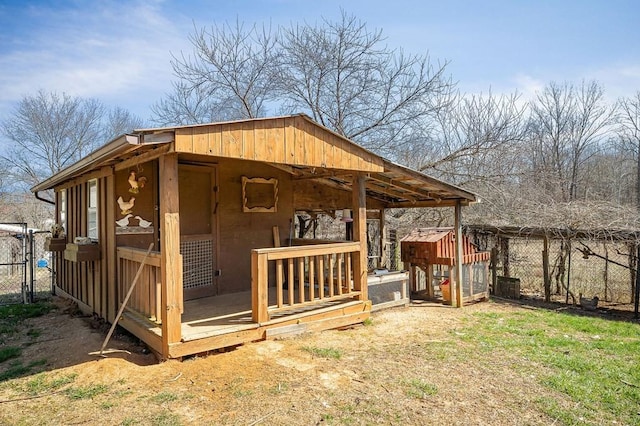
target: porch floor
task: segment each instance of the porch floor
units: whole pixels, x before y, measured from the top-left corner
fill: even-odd
[[[271,320],[264,324],[260,324],[252,322],[251,297],[251,291],[245,291],[222,295],[195,299],[184,302],[184,313],[182,314],[181,335],[184,342],[248,330],[255,329],[265,325],[274,324],[290,316],[307,312],[335,308],[342,304],[352,303],[353,299],[332,300],[305,306],[295,306],[289,310],[283,310],[271,314]],[[146,329],[161,337],[161,325],[148,321]],[[276,288],[269,288],[269,307],[275,307],[276,302]]]

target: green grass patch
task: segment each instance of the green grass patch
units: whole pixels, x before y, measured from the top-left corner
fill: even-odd
[[[525,374],[537,369],[539,384],[565,395],[581,410],[568,409],[549,398],[542,398],[538,402],[542,410],[551,417],[559,420],[566,424],[612,422],[640,425],[638,410],[640,402],[640,328],[638,324],[540,310],[536,311],[501,314],[478,313],[469,318],[467,328],[457,335],[459,340],[473,344],[487,357],[511,357],[516,365],[521,365]]]
[[[178,426],[182,424],[180,417],[176,414],[168,412],[163,412],[155,415],[151,420],[151,424],[154,426]]]
[[[22,351],[21,349],[17,347],[13,347],[9,346],[10,347],[1,348],[0,351],[0,363],[2,363],[8,360],[19,357],[21,355]]]
[[[323,348],[306,346],[301,349],[311,354],[312,356],[322,358],[336,359],[340,359],[342,355],[341,351],[337,349],[331,348]]]
[[[405,394],[408,396],[419,399],[425,399],[430,396],[436,395],[438,393],[438,389],[436,385],[432,384],[420,379],[412,379],[404,382],[405,390]]]
[[[363,325],[366,326],[372,326],[373,324],[373,319],[370,317],[368,318],[363,321]]]
[[[25,365],[20,360],[16,360],[10,365],[8,369],[0,373],[0,382],[6,381],[27,375],[28,374],[32,373],[34,368],[44,365],[46,365],[47,361],[46,359],[39,359],[31,362]]]
[[[74,382],[77,377],[77,374],[73,374],[51,377],[44,373],[40,373],[32,379],[26,382],[25,387],[25,391],[31,395],[36,395],[56,391],[66,385]]]
[[[6,324],[16,324],[28,318],[32,318],[44,315],[53,310],[55,306],[53,304],[46,302],[39,302],[41,303],[8,305],[0,307],[0,321]]]
[[[65,394],[72,400],[91,399],[99,395],[107,392],[108,388],[105,384],[98,384],[96,385],[92,385],[81,387],[73,387],[66,390]]]
[[[155,395],[150,399],[157,404],[161,404],[178,400],[179,396],[174,393],[164,391]]]

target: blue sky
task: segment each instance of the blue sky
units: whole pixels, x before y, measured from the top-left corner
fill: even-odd
[[[191,51],[187,38],[194,28],[238,20],[248,23],[271,22],[274,26],[339,18],[341,8],[365,22],[371,30],[382,29],[389,45],[416,54],[429,53],[433,62],[449,61],[448,72],[465,93],[510,93],[518,90],[526,100],[547,83],[596,79],[604,85],[609,101],[632,94],[640,89],[640,0],[579,1],[575,0],[521,1],[390,0],[314,1],[275,0],[195,1],[116,1],[104,0],[14,1],[0,0],[0,120],[4,120],[22,97],[42,89],[76,96],[97,98],[109,106],[121,106],[146,119],[150,114],[149,107],[171,88],[170,54]]]

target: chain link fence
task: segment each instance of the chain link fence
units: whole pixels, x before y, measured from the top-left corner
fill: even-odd
[[[614,241],[599,239],[573,239],[569,240],[548,238],[548,265],[552,297],[573,303],[579,303],[579,296],[590,298],[597,296],[600,301],[622,304],[634,303],[635,263],[635,242]],[[544,297],[544,271],[543,258],[544,244],[543,239],[518,236],[500,237],[493,235],[472,235],[475,243],[482,250],[492,250],[497,275],[520,279],[520,293],[531,296]]]
[[[51,253],[44,250],[44,244],[49,232],[29,230],[26,223],[1,223],[0,228],[0,305],[23,303],[29,303],[41,298],[47,298],[51,293],[53,275]]]

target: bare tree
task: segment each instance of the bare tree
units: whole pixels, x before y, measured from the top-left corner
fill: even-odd
[[[103,140],[107,141],[123,134],[128,133],[135,129],[140,129],[145,127],[145,122],[139,117],[133,114],[129,111],[120,107],[116,107],[109,110],[106,115],[103,132],[104,132]]]
[[[171,124],[199,123],[220,120],[258,117],[265,114],[266,104],[276,97],[277,36],[267,27],[259,28],[255,25],[246,29],[243,23],[237,22],[234,26],[227,24],[206,29],[195,29],[194,33],[189,39],[194,48],[193,56],[174,56],[171,63],[178,82],[174,83],[174,92],[153,106],[154,122],[164,125]]]
[[[368,148],[393,157],[396,151],[408,138],[409,123],[426,119],[443,107],[442,99],[447,99],[454,86],[445,75],[445,64],[435,67],[431,64],[428,56],[410,55],[386,47],[380,30],[370,31],[363,22],[343,13],[340,22],[324,20],[321,25],[298,25],[282,30],[281,43],[281,95],[284,100],[284,112],[304,112],[320,123]]]
[[[622,151],[628,154],[634,159],[635,177],[635,197],[636,207],[640,212],[640,90],[633,96],[619,100],[618,105],[617,128],[618,142]]]
[[[77,161],[105,142],[144,124],[142,120],[124,109],[117,107],[109,110],[97,99],[85,99],[64,94],[50,93],[40,90],[34,95],[23,97],[11,115],[0,124],[0,131],[9,143],[4,153],[0,158],[11,182],[11,192],[24,190]]]
[[[386,47],[380,31],[371,32],[357,19],[344,14],[338,23],[326,21],[316,26],[305,24],[272,31],[270,27],[246,27],[242,24],[214,26],[210,30],[196,29],[190,40],[194,50],[191,56],[174,56],[172,64],[177,81],[172,92],[153,106],[154,122],[165,125],[265,116],[268,109],[279,109],[285,113],[306,113],[325,126],[360,143],[364,146],[392,156],[397,148],[408,140],[412,132],[410,124],[424,119],[442,107],[442,99],[451,92],[453,85],[444,75],[445,66],[432,67],[427,56],[410,56]]]
[[[572,201],[578,199],[579,187],[584,177],[584,166],[600,149],[612,122],[613,109],[604,102],[604,88],[594,81],[587,83],[583,81],[579,87],[566,83],[561,85],[553,82],[548,85],[544,89],[531,104],[531,120],[529,129],[531,141],[530,158],[537,177],[547,190],[558,190],[562,201]],[[586,191],[582,188],[583,196]]]
[[[19,103],[16,109],[2,124],[2,133],[11,143],[2,159],[11,166],[12,173],[17,182],[32,185],[48,176],[57,172],[86,155],[102,142],[103,129],[101,121],[105,110],[103,105],[95,99],[87,99],[75,98],[65,94],[47,93],[41,90],[32,96],[25,96]]]
[[[419,165],[419,169],[435,175],[442,176],[462,184],[481,181],[501,181],[513,175],[516,155],[526,135],[526,106],[519,104],[519,94],[497,96],[490,94],[484,95],[458,96],[450,108],[439,111],[436,117],[438,140],[431,148],[431,159]]]

